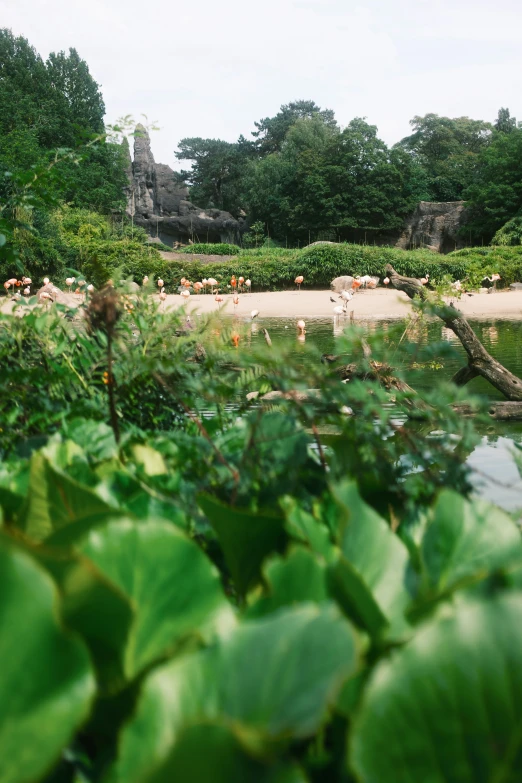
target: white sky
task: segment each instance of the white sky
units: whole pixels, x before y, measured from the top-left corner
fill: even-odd
[[[107,109],[107,123],[131,113],[138,121],[143,113],[162,128],[151,136],[156,161],[179,167],[173,152],[182,137],[199,136],[235,140],[242,133],[249,138],[255,120],[276,114],[281,104],[300,98],[315,100],[322,108],[332,108],[343,127],[355,116],[364,116],[379,128],[379,135],[390,145],[409,133],[409,119],[430,112],[451,116],[466,116],[493,121],[502,105],[522,121],[522,0],[309,0],[158,0],[148,3],[143,0],[0,0],[0,24],[29,39],[42,56],[74,46],[101,86]]]

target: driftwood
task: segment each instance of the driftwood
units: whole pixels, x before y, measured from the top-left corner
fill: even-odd
[[[492,419],[500,421],[522,421],[522,402],[510,401],[503,401],[501,402],[491,402],[488,406],[487,412]],[[475,411],[469,404],[455,404],[451,407],[458,413],[464,416],[471,416],[475,415]]]
[[[335,369],[337,373],[343,381],[349,381],[355,379],[378,381],[388,392],[392,390],[415,393],[413,389],[406,383],[395,376],[392,367],[388,364],[370,360],[368,370],[363,370],[357,364],[352,363]]]
[[[522,380],[508,370],[488,353],[474,332],[463,314],[453,306],[434,304],[432,308],[433,312],[454,332],[461,342],[468,356],[468,364],[457,372],[452,379],[456,385],[463,386],[475,377],[480,376],[486,379],[510,401],[522,401]],[[416,296],[424,302],[427,298],[427,291],[419,280],[399,275],[389,263],[386,267],[386,272],[394,289],[403,291],[413,300]]]

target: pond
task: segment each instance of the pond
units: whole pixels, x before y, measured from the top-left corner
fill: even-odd
[[[482,440],[467,460],[473,471],[473,481],[477,495],[498,504],[511,512],[522,507],[522,481],[513,457],[514,443],[522,444],[522,423],[495,422],[490,425],[477,426]],[[464,350],[453,332],[435,321],[411,324],[404,339],[414,351],[428,345],[434,346],[430,366],[408,371],[406,377],[409,383],[417,389],[427,389],[437,381],[449,379],[466,361]],[[522,377],[522,321],[496,320],[469,321],[488,351],[512,372]],[[274,345],[294,346],[295,355],[302,355],[304,364],[309,360],[303,345],[297,338],[296,319],[258,317],[251,325],[251,342],[264,341],[263,329],[267,329]],[[329,318],[306,319],[306,343],[315,345],[322,353],[336,353],[336,339],[349,324]],[[396,320],[356,321],[368,333],[380,332],[389,337],[391,357],[386,357],[392,365],[397,343],[407,324]],[[490,399],[503,399],[502,395],[482,379],[478,378],[468,384],[469,393],[485,395]],[[449,344],[453,348],[449,352],[443,348]],[[435,348],[435,344],[440,344],[440,350]]]

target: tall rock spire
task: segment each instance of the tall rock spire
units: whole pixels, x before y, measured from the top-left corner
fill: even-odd
[[[151,236],[168,244],[175,242],[187,243],[188,241],[239,242],[239,223],[227,212],[216,210],[204,210],[192,204],[189,200],[189,191],[186,185],[180,181],[173,170],[167,165],[155,163],[148,131],[142,124],[138,124],[135,129],[134,152],[127,210],[128,214],[133,216],[135,223],[145,228]]]

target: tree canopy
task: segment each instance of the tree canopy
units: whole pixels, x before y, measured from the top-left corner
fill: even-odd
[[[119,146],[100,138],[96,145],[89,147],[84,146],[92,137],[103,135],[105,107],[99,86],[91,75],[87,64],[73,48],[67,52],[51,53],[45,62],[25,38],[14,36],[10,30],[0,29],[0,152],[0,195],[8,192],[12,179],[5,177],[5,172],[27,171],[29,167],[48,160],[52,150],[59,148],[76,148],[82,144],[80,164],[65,163],[59,164],[67,169],[65,179],[55,180],[56,196],[82,207],[87,206],[103,211],[122,205],[124,181],[124,160]]]
[[[453,201],[462,199],[464,190],[472,182],[478,163],[478,154],[489,144],[492,128],[489,123],[464,117],[455,118],[441,117],[436,114],[428,114],[423,117],[417,116],[410,121],[414,132],[400,141],[398,146],[411,155],[413,159],[421,165],[426,173],[429,196],[431,201]]]

